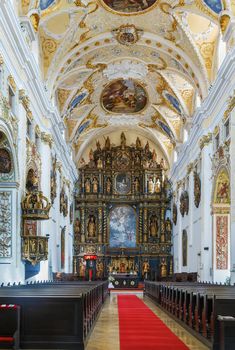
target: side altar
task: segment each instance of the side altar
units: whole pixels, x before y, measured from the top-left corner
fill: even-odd
[[[112,146],[108,136],[103,149],[98,141],[95,150],[90,150],[88,164],[81,164],[75,204],[74,241],[73,274],[81,278],[102,279],[110,275],[123,273],[136,276],[140,279],[159,279],[171,276],[173,268],[171,235],[172,227],[170,216],[170,186],[166,174],[166,167],[164,159],[159,157],[155,150],[151,150],[148,141],[143,147],[138,136],[135,145],[127,145],[125,134],[122,132],[120,145]],[[86,258],[89,254],[97,257],[91,260]]]

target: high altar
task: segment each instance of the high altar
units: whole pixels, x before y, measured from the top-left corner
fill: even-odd
[[[163,159],[157,160],[156,150],[150,150],[148,141],[144,147],[137,136],[135,145],[127,146],[125,134],[122,132],[120,146],[112,146],[108,136],[105,142],[103,149],[98,141],[96,151],[90,150],[89,163],[81,165],[80,172],[80,180],[77,186],[75,221],[74,226],[74,247],[73,274],[82,278],[95,278],[99,279],[118,274],[136,276],[140,279],[150,278],[157,279],[168,277],[172,274],[171,235],[172,226],[167,214],[170,208],[170,187],[165,172],[165,164]]]

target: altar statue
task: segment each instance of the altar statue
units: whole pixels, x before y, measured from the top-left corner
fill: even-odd
[[[98,181],[96,177],[94,177],[93,180],[92,184],[93,186],[93,193],[98,193]]]
[[[106,150],[110,150],[111,144],[110,145],[110,140],[109,136],[108,136],[105,141],[105,148]]]
[[[77,239],[79,237],[80,233],[80,221],[77,217],[74,224],[74,235]]]
[[[85,265],[82,259],[80,259],[79,268],[79,276],[81,277],[85,277]]]
[[[90,193],[91,189],[91,186],[89,178],[87,178],[85,182],[85,187],[86,193]]]
[[[153,180],[150,176],[148,183],[148,191],[149,193],[153,193],[154,191],[154,185]]]
[[[149,144],[148,140],[145,146],[145,152],[146,154],[149,153],[150,149]]]
[[[111,188],[112,184],[110,178],[108,177],[106,181],[106,191],[109,195],[111,192]]]
[[[87,227],[88,237],[92,237],[91,238],[96,236],[96,227],[95,218],[92,214],[89,219]]]
[[[97,169],[102,169],[103,167],[102,159],[100,158],[98,158],[97,163]]]
[[[139,149],[141,148],[141,142],[139,138],[140,137],[137,137],[136,142],[136,148]]]
[[[135,193],[139,193],[140,191],[140,184],[139,179],[137,176],[134,181],[135,191]]]
[[[126,144],[126,138],[124,132],[122,132],[121,135],[121,147],[124,148],[125,148]]]
[[[149,226],[150,236],[152,237],[156,237],[158,233],[158,226],[157,219],[156,215],[152,215],[154,216],[151,216],[150,221],[150,228]]]
[[[148,274],[150,269],[149,261],[148,263],[147,259],[143,262],[142,267],[142,275],[144,279],[147,279],[148,278]]]
[[[92,149],[90,149],[89,156],[89,160],[92,161],[94,160],[94,154]]]
[[[160,274],[161,272],[161,277],[167,277],[167,264],[165,258],[163,258],[161,263]]]
[[[97,151],[101,151],[101,146],[99,141],[96,141],[96,143]]]
[[[154,189],[155,193],[160,193],[161,191],[161,183],[159,178],[158,178],[155,184]]]

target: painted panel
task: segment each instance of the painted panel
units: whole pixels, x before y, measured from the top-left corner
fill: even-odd
[[[0,258],[7,258],[12,256],[12,193],[8,191],[1,191],[0,194]]]
[[[226,270],[228,267],[228,216],[223,215],[220,215],[216,216],[216,268],[219,270]]]
[[[115,248],[134,248],[136,245],[136,215],[135,211],[132,207],[128,206],[118,206],[113,209],[110,214],[110,247]]]
[[[106,5],[111,9],[118,12],[126,13],[130,13],[141,12],[146,10],[152,6],[157,0],[103,0],[105,4]]]
[[[222,11],[222,4],[220,0],[204,0],[204,3],[214,12],[218,14]]]
[[[101,97],[102,103],[103,108],[108,111],[114,113],[123,113],[130,114],[139,112],[144,109],[147,103],[147,94],[143,87],[138,83],[131,79],[119,79],[106,86],[103,92]]]
[[[48,7],[52,5],[55,1],[56,0],[40,0],[40,9],[43,10],[47,9]]]

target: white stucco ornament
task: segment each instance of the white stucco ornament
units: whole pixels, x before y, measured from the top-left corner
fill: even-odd
[[[135,79],[144,79],[146,76],[148,72],[146,65],[140,62],[134,62],[130,60],[124,60],[121,62],[117,62],[109,64],[107,68],[103,71],[103,75],[109,80],[117,79],[119,78],[126,79],[130,78]]]

